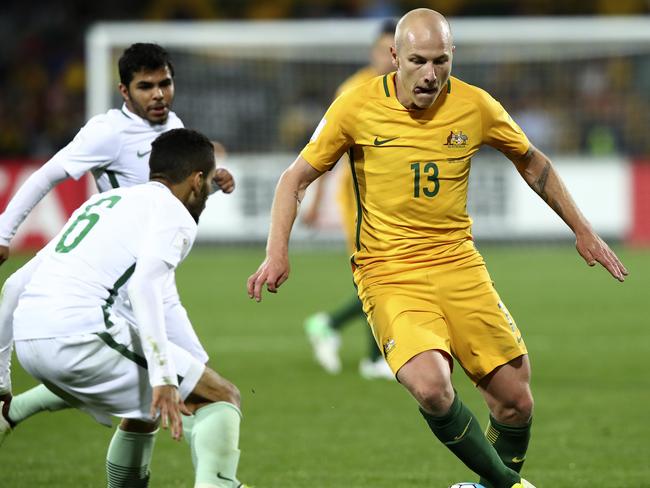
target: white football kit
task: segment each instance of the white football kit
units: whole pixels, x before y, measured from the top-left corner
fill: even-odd
[[[152,124],[131,112],[124,104],[121,109],[112,109],[105,113],[92,117],[80,130],[72,141],[58,152],[28,179],[11,200],[0,217],[0,244],[8,245],[20,225],[32,209],[53,186],[69,176],[77,180],[90,170],[100,192],[119,187],[130,186],[147,182],[149,178],[148,160],[153,140],[162,133],[175,128],[183,128],[183,122],[171,111],[165,124]]]
[[[32,209],[55,185],[69,177],[78,179],[89,170],[92,174],[101,193],[112,188],[131,186],[147,182],[149,178],[148,161],[152,143],[158,135],[175,128],[183,128],[183,122],[171,111],[165,124],[152,124],[133,113],[124,104],[121,109],[112,109],[105,113],[91,118],[70,143],[56,154],[26,181],[9,203],[0,218],[0,245],[8,245],[20,225]],[[38,255],[11,276],[5,283],[4,295],[0,304],[0,393],[11,389],[10,377],[1,366],[9,363],[11,356],[11,319],[19,296],[37,265]],[[165,289],[165,310],[168,336],[170,340],[188,351],[203,363],[208,362],[208,356],[197,337],[178,295],[173,277]],[[118,300],[114,307],[130,321],[134,321],[132,311],[127,300]]]
[[[129,188],[116,189],[93,196],[76,211],[62,230],[39,254],[39,263],[21,297],[14,315],[14,337],[17,356],[27,371],[72,404],[90,412],[101,422],[106,414],[127,418],[149,419],[152,386],[177,385],[183,400],[193,390],[205,368],[204,364],[183,349],[167,341],[165,320],[156,320],[156,310],[163,318],[163,287],[173,275],[173,270],[187,256],[196,236],[196,223],[184,205],[162,183],[151,182]],[[128,288],[131,279],[136,280],[142,263],[164,263],[161,282],[150,285],[159,291],[159,300],[147,301]],[[137,326],[113,310],[119,290],[127,290],[136,310]]]

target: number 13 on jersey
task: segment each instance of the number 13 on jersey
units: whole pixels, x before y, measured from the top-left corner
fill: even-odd
[[[422,194],[426,197],[432,198],[437,195],[440,188],[440,184],[438,176],[439,172],[438,165],[434,162],[415,162],[410,165],[410,167],[413,173],[413,198],[419,198]],[[420,182],[424,176],[424,182]]]

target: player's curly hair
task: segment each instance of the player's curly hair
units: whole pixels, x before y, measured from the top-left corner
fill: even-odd
[[[121,83],[128,87],[130,83],[134,78],[134,74],[142,70],[151,71],[166,67],[168,67],[173,78],[174,74],[174,69],[168,53],[165,49],[156,44],[150,43],[135,43],[126,49],[118,61],[118,66]]]
[[[214,151],[212,143],[206,136],[195,130],[184,128],[178,128],[163,133],[152,142],[152,151],[149,158],[150,179],[159,178],[174,184],[180,183],[193,173],[199,171],[206,175],[215,167]]]

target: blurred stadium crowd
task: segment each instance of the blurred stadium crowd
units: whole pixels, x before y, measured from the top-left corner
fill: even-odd
[[[420,6],[433,7],[451,16],[574,15],[627,15],[650,14],[650,0],[549,1],[545,0],[423,0],[315,0],[307,2],[291,0],[171,0],[88,2],[79,0],[58,2],[36,0],[29,3],[7,0],[0,5],[0,157],[46,158],[69,141],[85,121],[85,99],[84,36],[88,26],[99,20],[277,19],[294,18],[314,19],[338,17],[362,18],[398,16],[406,10]],[[539,77],[539,70],[518,62],[502,64],[498,70],[486,70],[477,65],[464,67],[460,58],[453,74],[485,88],[502,101],[534,141],[545,141],[541,145],[550,153],[559,152],[571,154],[650,156],[650,139],[646,137],[650,116],[650,57],[647,51],[631,63],[627,58],[611,56],[577,62],[544,63],[545,76]],[[288,99],[291,110],[275,120],[279,132],[268,132],[275,148],[292,150],[303,145],[328,102],[334,87],[327,87],[319,94],[306,90],[303,94],[308,100]],[[238,138],[237,132],[220,134],[213,134],[234,150],[246,150],[246,141]],[[514,76],[522,80],[516,92],[500,93],[501,78]],[[356,67],[349,66],[342,71],[338,82]],[[180,99],[175,106],[184,117]],[[264,150],[267,144],[261,143],[255,150]],[[582,107],[578,114],[570,107]],[[181,90],[193,89],[184,85]],[[301,104],[309,107],[301,111]]]

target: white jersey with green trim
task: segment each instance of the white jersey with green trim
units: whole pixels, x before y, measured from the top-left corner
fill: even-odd
[[[167,187],[156,181],[128,188],[121,188],[95,195],[75,211],[60,233],[39,253],[40,262],[21,297],[14,315],[14,340],[47,338],[100,332],[111,326],[112,321],[118,319],[111,310],[119,290],[124,289],[137,261],[143,257],[160,259],[174,269],[187,255],[196,237],[197,225],[187,209],[171,192]]]
[[[124,104],[121,109],[112,109],[105,113],[92,117],[69,144],[58,152],[51,160],[58,160],[68,175],[76,180],[91,170],[100,193],[114,188],[144,183],[149,180],[149,167],[148,163],[152,142],[161,134],[175,128],[182,128],[184,125],[174,112],[170,112],[167,121],[163,124],[153,124],[131,112]]]
[[[171,111],[165,124],[153,124],[131,112],[124,104],[121,109],[112,109],[105,113],[91,118],[70,143],[58,152],[40,168],[31,175],[12,198],[0,216],[0,245],[8,246],[21,224],[37,203],[56,185],[68,177],[78,179],[88,172],[92,173],[100,192],[119,187],[130,186],[147,182],[149,178],[149,167],[148,163],[152,141],[162,133],[175,128],[184,127],[182,121]]]

